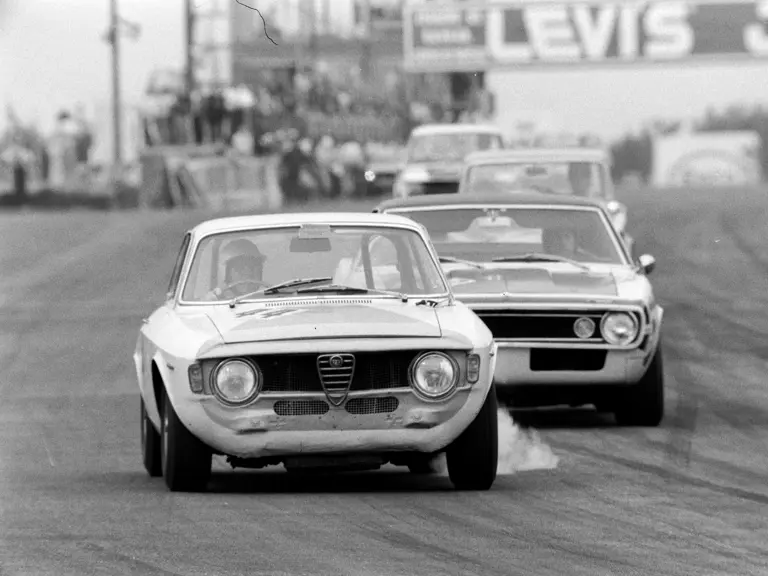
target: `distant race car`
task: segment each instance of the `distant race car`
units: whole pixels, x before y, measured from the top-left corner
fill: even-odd
[[[457,297],[471,307],[490,328],[500,349],[494,380],[500,399],[519,407],[593,404],[601,411],[613,412],[620,425],[658,426],[664,415],[664,378],[661,336],[663,309],[656,301],[648,276],[656,262],[650,254],[633,261],[600,201],[532,192],[506,196],[479,193],[473,196],[452,194],[389,200],[380,204],[376,211],[409,217],[426,227]]]
[[[141,434],[144,465],[150,476],[163,476],[170,491],[204,490],[211,474],[213,454],[226,456],[232,467],[260,467],[282,464],[287,468],[324,467],[375,469],[387,463],[408,466],[413,472],[427,472],[434,456],[445,451],[450,479],[458,489],[488,490],[494,482],[497,468],[497,398],[492,382],[497,350],[490,331],[468,306],[456,301],[424,228],[409,218],[366,213],[235,216],[202,222],[184,235],[164,302],[143,322],[133,355],[141,400]]]
[[[479,124],[440,124],[423,124],[413,130],[407,142],[405,161],[397,175],[393,187],[393,197],[406,197],[415,195],[457,192],[461,172],[461,167],[465,157],[472,152],[483,150],[496,150],[505,147],[503,134],[496,126]]]
[[[601,202],[632,253],[634,241],[627,231],[627,207],[616,199],[611,170],[611,157],[606,149],[594,147],[578,147],[548,148],[536,147],[532,148],[511,148],[503,150],[474,152],[465,159],[458,187],[458,194],[483,194],[494,192],[515,194],[521,191],[534,190],[547,193],[588,197]]]

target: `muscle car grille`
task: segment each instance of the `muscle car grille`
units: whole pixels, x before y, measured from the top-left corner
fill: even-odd
[[[424,194],[449,194],[458,192],[458,182],[442,182],[434,181],[432,182],[427,182],[422,184],[422,190]]]
[[[494,338],[510,340],[548,340],[582,342],[604,342],[600,330],[600,322],[605,311],[599,310],[542,311],[536,310],[477,310],[477,314],[493,333]],[[595,332],[592,338],[586,339],[579,339],[574,332],[574,322],[581,317],[590,318],[595,324]]]
[[[350,376],[347,363],[341,370],[328,370],[326,362],[330,362],[331,354],[320,355],[324,362],[318,363],[319,356],[315,354],[290,354],[252,357],[252,360],[258,364],[262,371],[264,379],[262,391],[275,393],[294,392],[307,392],[320,393],[324,392],[320,372],[324,374],[326,388],[341,387],[342,379]],[[409,386],[407,372],[411,362],[420,351],[396,351],[394,352],[363,352],[354,354],[354,369],[351,374],[350,391],[383,390]]]

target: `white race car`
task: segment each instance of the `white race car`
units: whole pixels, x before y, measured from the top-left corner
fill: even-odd
[[[469,307],[455,300],[424,227],[405,217],[365,213],[314,214],[245,215],[201,223],[186,233],[172,273],[165,302],[146,319],[139,332],[134,358],[141,399],[141,431],[144,465],[150,476],[162,476],[171,491],[204,490],[210,478],[213,454],[225,456],[233,467],[260,467],[282,464],[288,469],[306,467],[377,468],[387,463],[408,466],[413,472],[425,472],[434,456],[445,451],[450,479],[458,489],[488,490],[495,480],[497,464],[497,401],[492,382],[497,351],[491,332]]]
[[[393,186],[393,197],[398,198],[420,195],[456,192],[461,175],[462,163],[469,154],[477,151],[502,149],[505,145],[503,133],[497,126],[480,124],[450,124],[436,123],[421,125],[414,129],[410,135],[406,147],[404,162],[397,174]]]

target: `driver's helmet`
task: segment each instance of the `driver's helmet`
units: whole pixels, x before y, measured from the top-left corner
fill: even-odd
[[[249,270],[247,275],[250,280],[259,281],[262,279],[263,267],[266,257],[262,254],[254,243],[245,239],[238,239],[227,244],[221,251],[221,257],[224,263],[224,279],[227,284],[232,283],[232,271],[239,268]]]
[[[542,246],[547,254],[562,255],[574,252],[577,236],[576,231],[570,228],[552,228],[543,230],[542,237]]]

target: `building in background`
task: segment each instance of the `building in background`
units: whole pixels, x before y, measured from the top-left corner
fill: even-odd
[[[399,69],[402,63],[402,0],[264,0],[255,4],[261,13],[233,2],[229,4],[232,81],[236,84],[243,82],[250,85],[257,83],[265,71],[288,78],[297,70],[318,65],[337,74],[358,71],[371,87],[384,86],[388,72]],[[265,35],[265,26],[267,32],[274,43]]]
[[[640,3],[587,0],[496,0],[489,2],[469,0],[410,0],[404,15],[404,67],[414,78],[447,77],[454,100],[460,99],[470,76],[492,96],[492,118],[507,132],[512,132],[519,121],[518,111],[536,109],[553,117],[560,130],[576,133],[591,132],[606,140],[640,129],[650,118],[700,116],[710,107],[718,108],[738,103],[748,105],[765,102],[765,88],[768,84],[768,17],[764,2],[752,0],[650,0]]]

